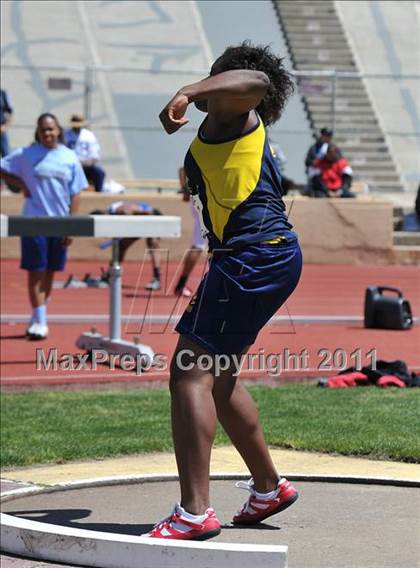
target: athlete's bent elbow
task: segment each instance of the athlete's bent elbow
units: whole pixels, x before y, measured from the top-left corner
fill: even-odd
[[[263,72],[261,71],[256,71],[255,80],[255,86],[257,90],[258,88],[259,93],[263,93],[264,96],[270,85],[270,80],[268,76]]]
[[[270,86],[270,81],[269,77],[265,73],[261,71],[257,71],[258,75],[257,74],[258,79],[262,84],[268,88],[269,84]]]

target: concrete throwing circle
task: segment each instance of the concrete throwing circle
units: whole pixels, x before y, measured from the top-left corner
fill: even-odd
[[[216,538],[204,543],[165,543],[163,555],[162,542],[157,540],[160,550],[131,549],[129,543],[140,541],[137,537],[150,529],[153,524],[167,515],[179,495],[178,484],[174,477],[148,478],[117,479],[99,482],[99,486],[94,481],[56,486],[38,494],[26,495],[5,502],[2,507],[3,521],[26,522],[49,527],[51,534],[39,539],[25,535],[25,529],[17,529],[27,552],[6,550],[39,558],[92,566],[111,567],[162,568],[166,566],[181,566],[245,568],[249,566],[281,567],[287,565],[287,546],[289,568],[323,567],[360,568],[382,568],[386,566],[416,566],[420,552],[417,542],[420,505],[420,492],[417,484],[408,487],[373,483],[371,479],[356,483],[325,482],[300,480],[295,483],[301,497],[292,507],[255,527],[245,528],[233,527],[230,522],[232,515],[247,498],[247,493],[235,488],[234,479],[214,479],[211,484],[211,501],[223,525],[222,533]],[[101,549],[97,544],[70,544],[65,535],[75,531],[102,537],[102,544],[106,544],[105,557],[100,559]],[[45,555],[45,546],[54,548],[49,556]],[[37,555],[41,543],[43,547],[41,556]],[[118,543],[121,547],[115,552]]]

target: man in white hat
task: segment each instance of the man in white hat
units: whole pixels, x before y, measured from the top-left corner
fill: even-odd
[[[70,117],[70,124],[71,128],[66,130],[64,136],[65,144],[70,148],[74,150],[80,161],[87,179],[93,184],[97,192],[102,191],[106,173],[98,164],[100,157],[100,146],[93,132],[87,128],[88,122],[82,114],[76,113]]]

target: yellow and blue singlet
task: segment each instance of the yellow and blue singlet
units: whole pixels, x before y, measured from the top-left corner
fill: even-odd
[[[233,249],[256,243],[276,242],[282,234],[291,232],[292,225],[288,222],[284,203],[282,199],[281,176],[271,150],[262,121],[258,116],[258,124],[239,138],[218,142],[212,142],[205,139],[200,128],[187,153],[185,160],[188,187],[201,218],[203,235],[209,239],[210,249],[229,248]]]

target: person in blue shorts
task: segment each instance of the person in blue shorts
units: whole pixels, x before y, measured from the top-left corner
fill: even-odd
[[[186,155],[185,166],[190,193],[199,213],[211,254],[209,269],[176,328],[180,335],[172,362],[170,379],[172,430],[182,498],[169,516],[159,523],[145,536],[154,538],[204,540],[220,533],[220,523],[209,502],[209,462],[218,419],[243,458],[252,475],[252,481],[241,485],[250,491],[250,496],[243,507],[232,519],[236,525],[254,525],[291,505],[298,497],[297,491],[288,480],[278,474],[267,447],[254,402],[238,378],[233,365],[220,367],[217,362],[233,361],[248,351],[261,329],[295,289],[301,275],[302,257],[297,238],[287,218],[281,192],[281,176],[269,145],[265,128],[278,120],[294,87],[292,80],[279,58],[267,47],[254,46],[248,41],[238,46],[230,47],[215,61],[207,78],[179,89],[160,114],[160,119],[167,133],[172,134],[189,122],[186,113],[190,103],[207,113]]]
[[[38,117],[34,143],[29,146],[20,148],[2,159],[0,165],[0,175],[7,182],[23,191],[25,197],[22,214],[28,216],[67,216],[77,213],[80,192],[89,186],[76,154],[63,145],[63,130],[54,114],[46,113]],[[47,313],[47,302],[50,296],[55,272],[64,270],[68,246],[71,242],[70,238],[37,236],[21,238],[21,268],[28,270],[28,286],[29,296],[32,307],[32,314],[27,331],[27,336],[31,339],[44,339],[48,336]]]

